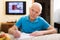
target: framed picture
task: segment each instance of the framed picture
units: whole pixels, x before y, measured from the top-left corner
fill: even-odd
[[[25,15],[26,13],[26,2],[24,1],[6,1],[6,14],[9,15]]]

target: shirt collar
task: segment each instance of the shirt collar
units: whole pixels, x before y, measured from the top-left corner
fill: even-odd
[[[33,21],[34,22],[38,22],[38,17]],[[30,21],[29,16],[27,16],[27,21]]]

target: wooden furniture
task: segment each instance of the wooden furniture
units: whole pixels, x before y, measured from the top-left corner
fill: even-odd
[[[10,22],[12,23],[6,22],[8,23],[1,23],[1,31],[6,32],[4,33],[8,33],[8,29],[12,27],[15,23]]]
[[[54,27],[57,28],[58,33],[60,33],[60,30],[59,32],[60,28],[60,24],[56,23],[54,23]]]

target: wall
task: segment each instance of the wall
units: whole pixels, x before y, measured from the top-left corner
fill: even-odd
[[[16,0],[0,0],[0,4],[1,6],[0,6],[0,22],[15,21],[15,20],[18,20],[21,17],[21,15],[7,15],[5,14],[5,3],[6,1],[16,1]],[[28,15],[29,14],[29,6],[32,4],[32,2],[34,2],[34,0],[18,0],[18,1],[26,1],[27,2],[27,8],[26,9],[27,11],[26,12],[27,13],[26,15]],[[54,14],[53,14],[53,3],[54,3],[54,0],[51,0],[51,21],[50,22],[51,22],[51,25],[54,25],[54,19],[53,19],[53,16]],[[23,15],[22,16],[23,16]]]
[[[60,25],[60,0],[54,0],[54,22],[59,23]]]
[[[55,26],[54,25],[54,13],[53,15],[54,11],[53,13],[54,9],[53,11],[54,7],[54,0],[51,0],[51,3],[50,8],[51,6],[50,15],[50,19],[51,25]]]
[[[2,22],[13,21],[18,20],[21,16],[25,16],[23,15],[6,15],[5,12],[5,2],[8,1],[26,1],[27,2],[26,5],[26,15],[30,14],[29,13],[29,7],[32,3],[34,1],[30,0],[0,0],[0,22]]]

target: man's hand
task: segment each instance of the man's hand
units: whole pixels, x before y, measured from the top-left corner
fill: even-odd
[[[20,37],[21,33],[22,32],[18,31],[18,29],[16,25],[15,25],[9,29],[8,32],[9,33],[11,34],[16,38]]]
[[[17,30],[16,29],[13,33],[13,35],[15,38],[19,38],[21,34],[21,32]]]
[[[36,31],[32,33],[31,32],[30,36],[41,36],[45,34],[45,32],[43,31]]]

